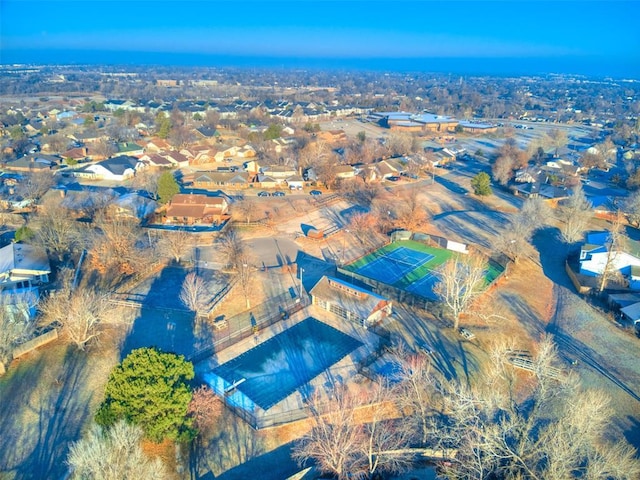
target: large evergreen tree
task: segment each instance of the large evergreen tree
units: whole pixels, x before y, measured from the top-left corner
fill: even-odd
[[[191,427],[191,421],[187,416],[187,410],[193,394],[188,383],[194,376],[193,365],[181,356],[162,352],[154,348],[141,348],[132,351],[111,373],[105,391],[105,398],[96,415],[96,422],[103,426],[111,426],[121,418],[141,427],[149,439],[159,442],[166,438],[176,440],[189,438],[194,432]]]
[[[492,194],[491,184],[491,180],[488,174],[484,172],[480,172],[480,173],[473,177],[471,181],[471,185],[476,195],[485,196]]]
[[[165,204],[170,201],[172,197],[180,191],[180,188],[172,173],[169,171],[165,171],[158,179],[157,193],[159,198],[160,203]]]

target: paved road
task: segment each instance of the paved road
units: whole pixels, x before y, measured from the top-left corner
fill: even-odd
[[[292,263],[295,263],[299,253],[299,248],[297,244],[288,238],[282,237],[267,237],[251,239],[246,242],[246,246],[255,258],[255,267],[274,267]],[[206,268],[219,269],[224,266],[220,256],[219,250],[216,245],[207,245],[194,248],[193,258],[199,267]]]

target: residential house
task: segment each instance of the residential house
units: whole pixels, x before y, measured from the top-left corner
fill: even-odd
[[[355,178],[356,174],[356,169],[349,165],[338,165],[335,169],[335,174],[336,178],[345,179]]]
[[[253,147],[249,145],[245,145],[237,150],[236,155],[237,157],[242,158],[253,158],[256,156],[256,152],[254,148]]]
[[[169,224],[190,225],[195,225],[218,224],[228,219],[228,203],[225,197],[220,196],[216,197],[211,197],[200,194],[175,194],[166,209],[165,223]]]
[[[456,161],[457,157],[457,153],[453,148],[430,148],[424,150],[431,152],[433,157],[432,166],[441,166]]]
[[[211,140],[219,138],[221,134],[217,129],[207,126],[202,126],[194,129],[194,133],[195,133],[197,138],[207,140]]]
[[[290,137],[281,137],[276,139],[272,139],[271,142],[273,145],[273,150],[277,153],[281,153],[289,149],[297,143],[297,139]]]
[[[635,332],[636,330],[636,335],[640,335],[640,301],[639,303],[635,303],[620,309],[621,314],[631,322],[634,324]]]
[[[144,164],[137,158],[125,155],[110,158],[94,164],[87,166],[82,169],[73,171],[73,174],[78,177],[94,179],[118,181],[122,181],[133,177],[137,169],[143,168]]]
[[[116,144],[117,151],[117,155],[124,155],[139,156],[144,155],[145,151],[144,147],[137,144],[133,142],[125,142],[121,143]]]
[[[220,147],[218,151],[215,153],[214,158],[216,162],[221,162],[229,160],[229,161],[234,157],[235,157],[240,149],[241,147],[233,146],[231,147]]]
[[[196,164],[194,165],[210,163],[215,161],[216,150],[209,146],[203,145],[196,145],[180,150],[181,154],[188,158],[190,164]]]
[[[401,175],[405,171],[405,167],[399,162],[393,159],[387,159],[371,164],[363,166],[362,170],[367,181],[381,181],[390,177]]]
[[[261,174],[274,178],[282,183],[287,179],[298,174],[296,167],[285,165],[269,165],[261,168]]]
[[[260,186],[261,188],[265,188],[267,189],[272,188],[276,188],[281,185],[282,182],[270,176],[261,174],[257,174],[257,182]]]
[[[160,154],[173,163],[176,167],[180,168],[189,167],[189,158],[183,154],[179,152],[175,151],[167,151]]]
[[[150,153],[158,153],[163,151],[167,151],[171,149],[171,145],[165,140],[158,137],[154,137],[146,143],[145,150]]]
[[[261,165],[261,161],[256,159],[255,159],[243,163],[243,166],[244,170],[253,175],[256,175],[262,172],[262,168],[264,168],[264,165]]]
[[[6,162],[3,166],[3,168],[10,171],[27,172],[48,171],[59,165],[61,158],[57,156],[38,153],[33,153],[15,160]]]
[[[310,292],[313,304],[343,319],[365,327],[369,327],[380,323],[392,313],[392,301],[370,291],[333,277],[323,276]]]
[[[609,251],[612,247],[611,242],[611,238],[609,232],[591,232],[586,235],[586,241],[582,246],[580,252],[580,273],[584,275],[595,277],[602,275],[609,262],[609,268],[616,271],[625,278],[631,290],[640,291],[640,241],[634,240],[624,237],[621,245],[617,246],[616,251]]]
[[[225,171],[207,171],[205,172],[197,172],[184,177],[183,183],[197,189],[214,190],[223,189],[241,190],[249,187],[251,182],[251,178],[247,172]]]
[[[87,147],[75,147],[77,148],[72,148],[61,154],[61,157],[67,161],[67,164],[69,159],[73,162],[80,162],[85,161],[88,157],[89,152]]]
[[[35,314],[35,306],[39,293],[39,286],[48,282],[51,269],[46,252],[42,249],[31,245],[19,243],[12,243],[0,249],[0,293],[3,305],[10,305],[28,313],[28,317]]]
[[[304,184],[304,180],[301,176],[296,174],[290,177],[289,177],[285,180],[288,187],[292,190],[300,190],[303,188]]]
[[[151,154],[146,154],[140,157],[140,161],[148,167],[153,168],[173,168],[175,165],[170,159],[162,155],[157,153]]]
[[[108,208],[109,215],[113,217],[133,219],[143,223],[150,218],[155,213],[159,206],[157,202],[145,196],[132,192],[130,192],[123,195],[116,197],[110,204]]]
[[[104,131],[100,130],[84,130],[84,131],[72,133],[68,135],[68,138],[77,142],[86,143],[92,143],[108,139],[109,137]]]

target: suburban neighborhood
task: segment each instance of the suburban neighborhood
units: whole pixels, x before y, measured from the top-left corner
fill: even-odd
[[[505,78],[363,73],[253,72],[240,69],[42,66],[2,65],[0,69],[0,417],[2,478],[108,478],[83,475],[92,442],[116,442],[119,432],[135,443],[137,478],[240,479],[258,475],[268,479],[357,478],[638,478],[640,391],[638,360],[640,334],[640,94],[638,83],[555,75]]]

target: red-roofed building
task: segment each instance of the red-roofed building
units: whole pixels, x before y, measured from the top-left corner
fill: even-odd
[[[226,198],[222,197],[211,197],[199,194],[175,194],[166,210],[165,223],[169,224],[188,225],[195,225],[218,224],[228,219],[228,204]]]

